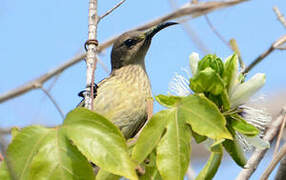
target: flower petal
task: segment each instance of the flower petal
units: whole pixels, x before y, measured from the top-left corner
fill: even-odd
[[[247,102],[249,98],[253,95],[264,85],[265,81],[265,74],[261,73],[257,73],[249,80],[248,81],[237,86],[231,94],[230,96],[231,106],[232,107],[236,107]]]
[[[198,64],[199,60],[200,62],[199,55],[199,54],[194,52],[189,56],[190,67],[192,72],[193,77],[197,72]]]

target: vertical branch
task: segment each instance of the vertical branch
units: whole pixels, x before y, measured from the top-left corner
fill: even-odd
[[[98,15],[97,14],[97,0],[90,0],[89,2],[89,6],[88,27],[88,39],[85,44],[86,50],[87,50],[86,57],[87,70],[86,73],[86,80],[87,92],[85,95],[85,107],[91,110],[93,109],[93,98],[94,78],[94,71],[96,67],[96,51],[98,43],[97,38],[96,40],[97,34],[97,26],[99,19]]]

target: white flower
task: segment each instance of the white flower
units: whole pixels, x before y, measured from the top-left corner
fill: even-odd
[[[168,89],[170,90],[171,94],[173,94],[177,96],[187,96],[191,94],[191,91],[189,87],[189,80],[182,75],[181,75],[177,73],[176,72],[170,83],[169,84]]]
[[[260,134],[254,137],[248,137],[244,135],[237,132],[236,135],[239,140],[240,143],[245,151],[249,151],[253,149],[254,147],[258,149],[262,149],[269,148],[270,146],[269,142],[267,142],[261,139],[264,135],[264,132],[269,123],[271,122],[272,118],[268,113],[263,110],[259,109],[257,109],[243,105],[243,106],[238,107],[243,110],[240,114],[248,123],[254,126],[258,129],[260,130]]]
[[[195,52],[193,52],[189,57],[190,68],[192,72],[193,77],[197,72],[198,64],[199,60],[200,62],[199,55],[199,54]]]
[[[261,73],[256,73],[251,79],[246,82],[237,84],[232,87],[231,88],[230,97],[231,107],[236,107],[240,105],[245,104],[249,99],[252,96],[264,85],[265,81],[265,74]]]

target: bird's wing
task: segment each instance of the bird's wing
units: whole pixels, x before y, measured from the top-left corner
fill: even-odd
[[[93,88],[94,92],[93,94],[94,96],[95,99],[97,95],[97,90],[104,82],[110,78],[111,77],[108,77],[103,79],[97,84],[93,84],[96,86]],[[79,94],[78,92],[78,96],[82,97],[83,99],[81,101],[76,107],[83,107],[85,106],[85,102],[84,93],[87,91],[85,90],[81,91]]]

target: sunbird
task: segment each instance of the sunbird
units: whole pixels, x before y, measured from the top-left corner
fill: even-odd
[[[127,140],[128,139],[134,137],[143,126],[147,120],[147,100],[152,98],[151,86],[149,78],[146,72],[145,61],[145,57],[151,43],[152,39],[156,33],[165,28],[178,23],[175,22],[164,22],[145,31],[141,31],[135,30],[127,32],[119,36],[118,39],[114,42],[111,54],[111,72],[109,76],[98,83],[94,88],[95,92],[93,110],[113,122],[121,131]],[[84,106],[84,100],[78,105],[80,106]],[[83,97],[84,90],[79,95]]]

